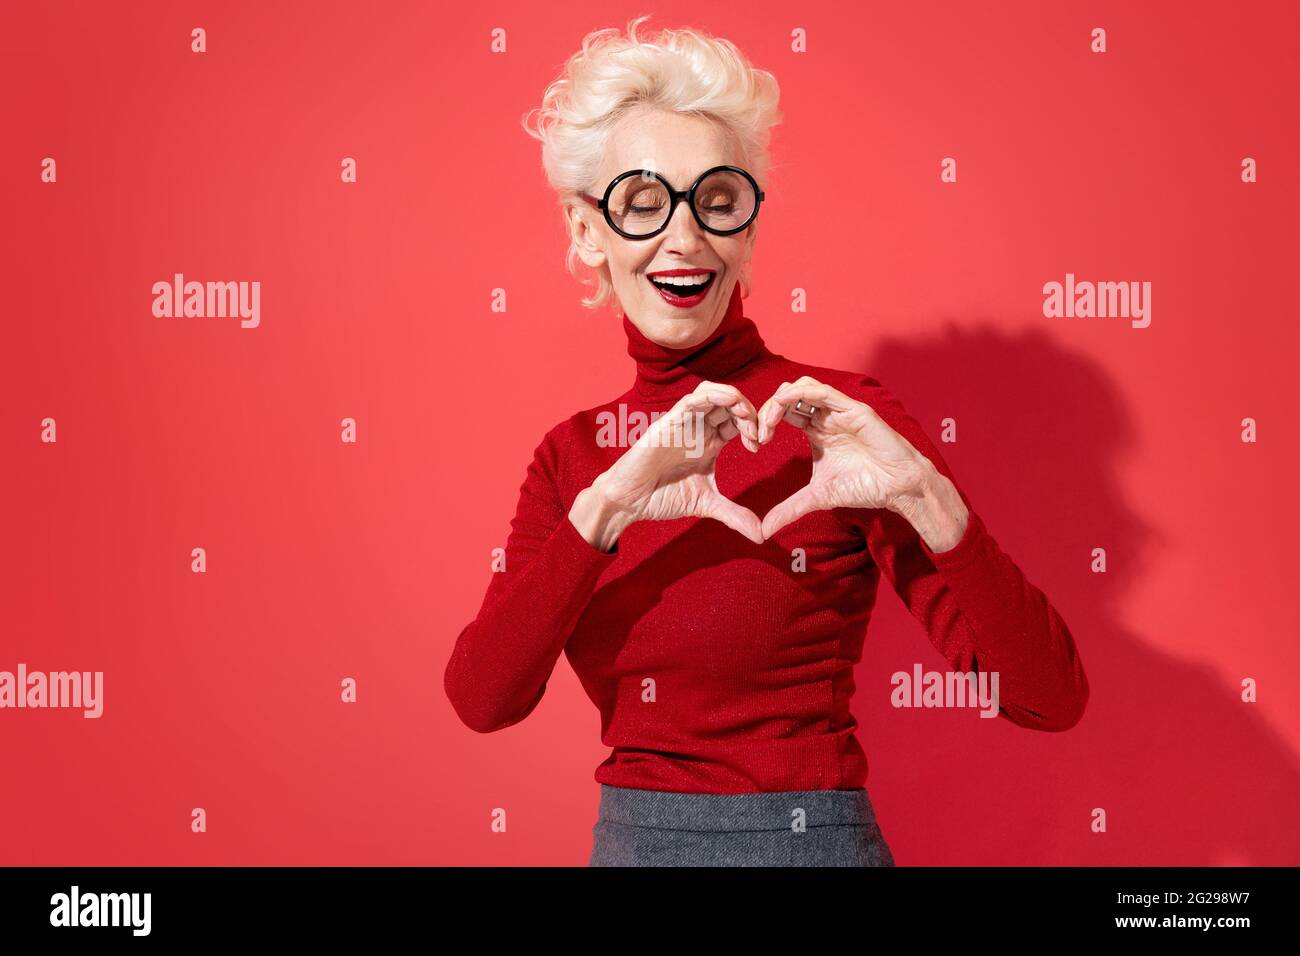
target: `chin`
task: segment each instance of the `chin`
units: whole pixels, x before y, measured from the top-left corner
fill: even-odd
[[[710,332],[710,323],[706,318],[697,316],[656,316],[650,323],[651,327],[646,336],[666,348],[679,349],[689,348],[704,340]]]
[[[678,309],[657,299],[649,299],[642,304],[649,328],[642,330],[647,336],[667,348],[689,348],[706,338],[720,317],[713,314],[712,302],[706,300],[694,309]]]

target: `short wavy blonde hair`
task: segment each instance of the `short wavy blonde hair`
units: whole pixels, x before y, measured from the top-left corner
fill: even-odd
[[[771,166],[769,151],[771,128],[782,121],[777,80],[770,72],[754,68],[732,42],[691,28],[663,29],[652,39],[637,37],[637,28],[647,15],[630,20],[625,38],[615,27],[590,32],[543,95],[542,105],[529,110],[521,120],[527,133],[542,142],[542,163],[547,179],[557,193],[562,212],[577,201],[574,190],[599,194],[604,185],[594,182],[611,130],[625,114],[642,105],[699,116],[721,124],[736,137],[746,158],[746,167],[764,189]],[[592,271],[582,263],[572,236],[566,258],[567,270],[587,286],[594,282],[583,278],[580,269],[594,273],[595,293],[581,304],[594,310],[609,302],[613,291],[607,266]],[[749,288],[742,275],[742,295],[748,296]]]

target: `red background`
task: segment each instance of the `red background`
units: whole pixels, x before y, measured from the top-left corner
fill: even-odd
[[[57,710],[0,710],[0,862],[8,864],[586,864],[598,798],[599,722],[563,657],[539,710],[518,726],[484,737],[460,726],[442,692],[442,672],[458,630],[476,613],[533,447],[556,421],[618,395],[632,380],[621,327],[577,304],[581,290],[562,268],[567,238],[521,118],[588,31],[652,12],[650,27],[690,24],[727,37],[782,83],[784,113],[746,308],[775,352],[878,376],[938,440],[941,418],[956,417],[959,442],[942,448],[998,542],[1055,603],[1075,635],[1093,688],[1089,713],[1067,734],[1038,734],[967,712],[892,710],[889,673],[943,664],[885,581],[853,705],[872,767],[868,787],[899,864],[1300,863],[1300,697],[1297,693],[1295,296],[1299,196],[1293,4],[760,3],[569,4],[57,3],[11,5],[0,35],[4,241],[2,670],[104,670],[104,717]],[[153,318],[151,284],[180,272],[197,281],[262,281],[262,324]],[[1042,284],[1078,279],[1152,282],[1153,321],[1044,319]],[[339,442],[341,418],[358,419],[358,445]],[[359,182],[339,182],[342,157],[357,158]],[[1108,573],[1089,571],[1091,548],[1107,548]],[[958,183],[939,182],[944,156],[958,159]],[[1259,680],[1259,703],[1239,701],[1245,676]],[[58,444],[39,442],[43,417],[57,419]],[[1239,181],[1244,156],[1258,160],[1259,183]],[[339,702],[345,676],[359,681],[357,704]],[[208,573],[190,572],[193,547],[207,548]],[[1095,26],[1108,30],[1108,53],[1089,52]],[[190,52],[192,27],[207,29],[208,52]],[[207,809],[208,832],[191,833],[191,808]],[[39,181],[45,156],[58,160],[57,184]],[[793,288],[808,290],[809,312],[790,312]],[[1245,416],[1258,420],[1259,442],[1240,442]],[[1092,808],[1107,810],[1108,832],[1090,832]],[[494,27],[507,30],[508,52],[489,52]],[[489,831],[494,807],[508,811],[507,833]],[[793,29],[808,31],[808,53],[790,52]],[[509,312],[489,311],[496,287],[507,289]]]

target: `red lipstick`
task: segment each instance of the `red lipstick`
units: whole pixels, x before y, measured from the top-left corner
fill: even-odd
[[[702,302],[711,288],[717,274],[712,270],[697,268],[678,268],[669,270],[662,270],[647,274],[647,278],[660,296],[665,301],[678,308],[689,308]],[[656,283],[654,279],[687,278],[704,277],[704,281],[687,285],[662,282]]]

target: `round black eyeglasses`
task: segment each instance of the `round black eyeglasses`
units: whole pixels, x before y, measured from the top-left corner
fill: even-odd
[[[765,194],[747,171],[736,166],[722,165],[704,171],[686,191],[676,191],[663,176],[649,170],[636,169],[622,173],[610,183],[601,200],[581,191],[577,194],[603,213],[608,224],[619,235],[631,240],[649,239],[663,231],[668,225],[679,202],[686,200],[699,226],[711,233],[724,236],[744,231],[754,220]]]

